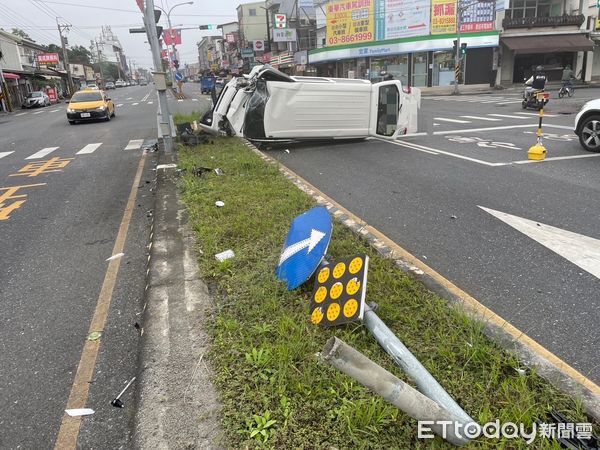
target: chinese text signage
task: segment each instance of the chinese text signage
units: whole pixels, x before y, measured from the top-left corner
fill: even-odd
[[[331,46],[355,43],[375,41],[375,29],[374,4],[375,0],[346,0],[333,2],[328,4],[326,12],[327,28],[327,45]]]
[[[59,57],[58,53],[43,53],[37,55],[37,60],[40,65],[55,65],[59,63]]]
[[[469,0],[460,0],[461,12],[460,25],[460,29],[462,33],[486,31],[490,31],[494,29],[494,17],[495,13],[494,8],[494,3],[490,3],[478,2],[474,3]]]
[[[429,0],[378,0],[376,4],[375,16],[376,18],[376,34],[378,40],[391,39],[425,35],[429,34],[430,26],[430,13],[431,9]]]
[[[457,29],[456,25],[457,11],[457,4],[456,0],[432,0],[431,5],[431,35],[435,34],[456,33]]]

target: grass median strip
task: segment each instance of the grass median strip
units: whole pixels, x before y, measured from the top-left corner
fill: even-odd
[[[215,342],[210,355],[223,405],[222,418],[232,448],[256,447],[297,448],[431,448],[432,441],[418,441],[416,422],[344,375],[317,361],[316,355],[330,336],[337,336],[403,380],[405,376],[360,324],[324,329],[311,325],[308,308],[312,282],[290,293],[275,275],[275,268],[290,224],[294,217],[315,205],[315,201],[298,189],[273,166],[267,164],[236,139],[214,138],[213,143],[179,151],[179,166],[187,171],[181,180],[182,198],[188,209],[200,248],[199,260],[203,277],[212,284],[217,303],[215,318],[211,328]],[[518,359],[500,348],[483,334],[481,324],[471,320],[373,250],[370,246],[336,220],[329,253],[335,260],[365,252],[371,257],[366,300],[376,302],[380,307],[378,314],[466,411],[482,424],[493,421],[523,423],[529,430],[535,419],[545,420],[549,410],[559,410],[575,422],[589,422],[576,402],[562,394],[533,372],[523,371]],[[474,448],[528,448],[523,439],[488,440],[481,438],[470,445]],[[191,173],[197,167],[222,168],[223,176],[209,171],[199,178]],[[235,258],[220,262],[213,255],[228,249],[235,251]],[[560,448],[539,437],[534,444],[535,448]],[[436,448],[451,446],[436,438]],[[214,206],[219,199],[225,203],[223,207]]]

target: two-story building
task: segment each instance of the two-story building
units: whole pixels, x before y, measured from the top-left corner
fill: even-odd
[[[563,68],[569,65],[574,71],[576,78],[589,82],[594,75],[600,77],[600,62],[594,63],[594,44],[590,38],[595,26],[598,13],[595,0],[593,4],[588,0],[510,0],[509,7],[498,15],[498,22],[502,30],[500,38],[500,70],[496,81],[504,86],[513,83],[521,83],[531,75],[533,69],[539,65],[543,66],[550,81],[560,81]]]

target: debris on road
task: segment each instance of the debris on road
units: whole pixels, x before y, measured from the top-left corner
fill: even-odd
[[[197,177],[201,177],[205,174],[212,171],[213,169],[205,167],[197,167],[192,169],[192,174]]]
[[[284,153],[290,154],[290,150],[288,149],[283,150],[286,152]]]
[[[235,257],[235,253],[230,249],[227,250],[222,252],[215,255],[216,259],[220,262],[222,262],[224,261]]]
[[[456,215],[452,215],[451,218],[452,219],[457,219],[457,216]]]
[[[170,169],[177,168],[177,165],[175,164],[159,164],[161,165],[157,165],[156,170],[166,169]]]
[[[214,170],[215,174],[219,176],[223,175],[223,172],[221,168],[215,168]]]
[[[122,408],[124,407],[124,403],[120,400],[120,398],[126,391],[136,379],[136,377],[133,377],[127,384],[121,392],[111,401],[111,405],[115,407]]]
[[[87,339],[89,341],[95,341],[97,340],[101,337],[102,333],[97,331],[95,331],[88,334]]]
[[[76,409],[66,409],[65,411],[68,415],[72,417],[76,417],[90,415],[94,414],[96,412],[92,409],[88,408],[78,408]]]
[[[106,261],[112,261],[120,258],[124,256],[124,253],[118,253],[106,259]]]
[[[221,207],[225,206],[225,203],[222,201],[219,200],[215,202],[215,204],[217,207]]]

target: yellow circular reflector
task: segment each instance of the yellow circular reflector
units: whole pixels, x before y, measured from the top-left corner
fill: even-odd
[[[359,272],[361,269],[363,265],[363,259],[359,257],[355,257],[350,263],[349,266],[349,270],[351,274],[355,274]]]
[[[318,275],[318,282],[322,284],[326,282],[329,278],[330,274],[330,268],[328,267],[323,267],[325,268],[321,269]]]
[[[330,304],[327,310],[327,317],[328,321],[332,322],[336,320],[338,317],[340,313],[341,309],[340,305],[336,303],[331,303],[333,304]]]
[[[346,287],[346,290],[347,294],[351,296],[355,294],[359,291],[361,282],[356,278],[352,278],[348,283]]]
[[[324,316],[323,312],[321,307],[316,307],[313,311],[311,315],[311,321],[314,325],[319,324],[322,320]]]
[[[340,282],[336,282],[331,288],[330,295],[333,300],[335,300],[339,298],[343,292],[343,284]]]
[[[343,313],[345,317],[350,318],[356,314],[359,305],[357,300],[353,299],[350,299],[344,304]]]
[[[338,279],[342,277],[344,275],[346,268],[346,267],[345,263],[341,262],[337,264],[336,263],[335,269],[334,267],[333,274],[334,278]]]
[[[315,301],[316,303],[320,303],[324,301],[327,295],[327,288],[323,286],[320,286],[317,290],[315,294]]]

